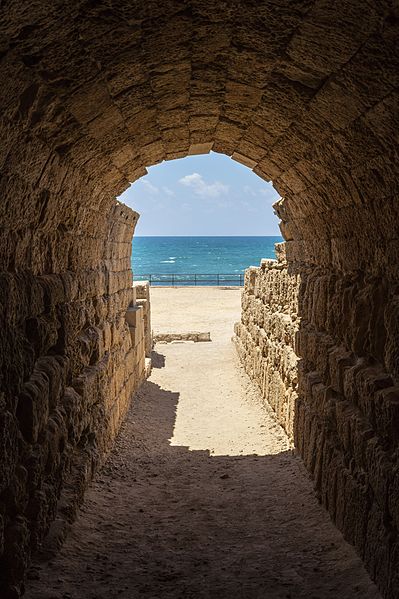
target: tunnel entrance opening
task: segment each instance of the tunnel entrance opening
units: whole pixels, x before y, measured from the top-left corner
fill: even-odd
[[[156,292],[156,312],[163,315],[152,322],[153,338],[162,342],[180,339],[195,340],[202,336],[218,347],[221,339],[230,341],[235,322],[240,320],[240,292],[223,296],[221,292],[226,286],[243,285],[245,270],[252,264],[259,264],[262,258],[275,261],[274,243],[282,241],[272,205],[278,198],[271,184],[267,184],[244,166],[232,161],[227,157],[212,153],[208,156],[194,156],[156,166],[144,177],[117,199],[141,213],[133,242],[132,266],[135,280],[148,279],[152,286],[187,288],[171,295],[167,288]],[[190,403],[182,402],[178,406],[176,429],[171,444],[191,446],[190,440],[196,432],[186,425],[194,416],[190,416]],[[206,429],[202,440],[193,441],[196,448],[207,441],[215,447],[201,446],[215,454],[220,454],[228,438],[237,434],[242,424],[239,417],[224,419],[231,429],[230,434],[217,434],[212,443],[210,439],[212,426]],[[209,401],[209,425],[214,417],[211,407],[218,413],[218,401],[223,407],[224,397],[220,387],[218,391],[206,394]],[[194,359],[191,365],[187,364],[195,380],[199,374],[200,365]],[[212,375],[206,372],[210,363],[203,365],[205,376],[218,377],[223,370],[220,364]],[[261,438],[256,446],[259,456],[270,449],[261,447]],[[290,369],[295,370],[296,360],[292,351]],[[291,374],[291,392],[295,393],[293,381],[298,377]],[[209,288],[217,284],[222,286],[218,293]],[[220,325],[215,331],[212,324],[220,321]],[[268,406],[267,394],[263,388],[263,396]],[[215,311],[222,311],[226,314],[216,316]],[[141,232],[150,237],[136,237]],[[203,311],[198,310],[198,305],[202,305]],[[265,233],[275,233],[268,237]],[[194,286],[198,289],[186,289]]]
[[[213,153],[209,155],[193,156],[155,166],[150,169],[150,174],[141,179],[118,198],[141,214],[133,241],[132,264],[135,280],[149,280],[151,286],[226,286],[243,285],[245,269],[252,264],[259,264],[262,258],[275,258],[274,244],[282,241],[277,219],[271,205],[279,198],[271,184],[267,184],[245,167],[223,155]]]

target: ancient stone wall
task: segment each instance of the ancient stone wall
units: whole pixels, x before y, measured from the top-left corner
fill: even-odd
[[[144,353],[148,360],[150,358],[153,346],[152,330],[151,325],[151,315],[150,292],[150,286],[148,281],[135,281],[133,285],[136,298],[136,305],[142,309],[144,329],[144,337],[143,341],[144,345]]]
[[[16,594],[29,562],[31,552],[38,548],[47,533],[47,547],[60,541],[73,517],[92,474],[110,447],[128,407],[132,395],[145,376],[144,324],[142,315],[138,325],[142,333],[141,344],[133,345],[126,320],[126,310],[135,302],[130,266],[131,240],[138,214],[114,201],[107,218],[108,231],[95,269],[90,268],[90,246],[85,244],[88,265],[84,270],[67,269],[61,273],[37,275],[25,271],[2,274],[0,288],[3,375],[0,402],[0,587],[3,593]]]
[[[397,597],[399,592],[398,565],[399,548],[398,539],[399,472],[398,467],[399,435],[399,385],[397,365],[397,331],[392,326],[398,306],[395,288],[389,288],[388,282],[363,273],[344,274],[337,270],[309,266],[291,256],[288,264],[285,259],[285,243],[278,247],[278,261],[264,260],[260,266],[247,269],[242,300],[242,319],[235,327],[237,349],[247,372],[260,387],[264,398],[274,409],[278,420],[288,433],[314,479],[318,496],[348,540],[354,545],[386,597]]]
[[[296,336],[299,324],[298,309],[298,291],[300,280],[299,274],[289,274],[286,263],[274,260],[262,260],[260,267],[250,267],[245,274],[245,284],[242,296],[242,313],[241,322],[235,324],[235,341],[240,358],[248,374],[259,385],[263,398],[273,407],[278,419],[292,441],[294,434],[294,424],[297,396],[298,374],[298,358],[295,352]]]

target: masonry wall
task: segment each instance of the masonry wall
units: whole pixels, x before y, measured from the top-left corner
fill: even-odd
[[[395,290],[386,281],[360,273],[344,274],[336,270],[308,265],[292,256],[286,261],[286,243],[278,246],[278,261],[266,260],[246,271],[245,286],[242,297],[242,319],[235,327],[237,349],[247,372],[260,387],[263,397],[274,409],[278,420],[287,432],[313,478],[318,497],[348,541],[354,545],[385,596],[395,598],[399,593],[398,563],[399,493],[399,392],[397,364],[396,333],[391,329],[398,306]]]
[[[292,441],[294,434],[294,421],[297,398],[298,376],[298,358],[296,352],[296,336],[299,324],[298,309],[298,292],[300,277],[296,274],[289,274],[286,264],[272,260],[262,260],[261,267],[250,267],[245,274],[245,284],[242,296],[242,313],[241,322],[235,324],[235,343],[242,362],[248,374],[259,385],[263,397],[273,408],[280,423]]]
[[[143,321],[144,335],[142,340],[144,348],[143,352],[147,359],[150,359],[153,346],[153,341],[151,323],[151,313],[150,290],[150,285],[148,281],[135,281],[133,285],[135,296],[135,304],[139,310],[141,310]]]
[[[2,366],[2,391],[0,398],[0,594],[4,598],[18,595],[32,552],[40,548],[46,534],[46,551],[55,549],[65,534],[82,499],[85,488],[110,447],[128,407],[132,395],[145,376],[145,331],[143,314],[137,320],[137,345],[133,341],[126,319],[127,308],[135,303],[130,266],[131,240],[138,214],[114,201],[107,215],[107,227],[103,238],[82,242],[88,268],[72,270],[71,266],[61,273],[37,274],[31,272],[3,273],[0,282]],[[98,251],[96,268],[90,268],[90,255],[94,250]]]

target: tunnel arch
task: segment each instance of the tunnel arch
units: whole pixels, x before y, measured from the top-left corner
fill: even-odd
[[[206,0],[171,0],[163,3],[89,2],[9,2],[1,27],[0,74],[4,84],[1,96],[0,151],[2,203],[0,240],[2,325],[1,416],[3,545],[0,576],[10,592],[18,593],[31,550],[35,549],[71,494],[71,479],[76,492],[67,518],[77,507],[90,474],[113,440],[137,382],[125,366],[131,351],[123,316],[131,300],[130,242],[138,216],[115,201],[115,197],[159,161],[213,150],[233,157],[273,184],[283,198],[277,205],[289,268],[305,281],[299,292],[299,306],[309,326],[299,340],[304,371],[317,371],[327,383],[334,367],[340,384],[338,396],[359,410],[369,428],[359,432],[348,417],[348,438],[336,446],[324,442],[325,414],[311,413],[322,431],[313,444],[300,449],[318,456],[318,475],[323,477],[323,462],[335,455],[334,485],[342,484],[352,505],[338,523],[354,541],[386,596],[395,596],[398,584],[395,572],[399,550],[395,536],[398,526],[396,500],[399,486],[396,471],[398,354],[398,167],[397,163],[398,13],[392,1],[314,0],[262,2],[210,2]],[[348,382],[342,382],[344,370],[366,362],[371,369]],[[356,453],[363,466],[345,478]],[[377,439],[375,449],[362,443],[368,434]]]
[[[371,264],[375,257],[367,240],[361,247],[354,226],[362,224],[354,215],[379,197],[388,204],[394,171],[395,43],[395,22],[387,4],[370,2],[362,15],[356,2],[329,7],[327,2],[298,2],[294,9],[282,2],[272,6],[237,3],[210,8],[207,3],[170,2],[162,9],[152,6],[129,9],[121,2],[115,5],[83,3],[66,9],[57,39],[51,36],[54,14],[46,3],[36,6],[34,14],[24,18],[16,6],[10,26],[9,48],[3,59],[4,75],[14,82],[5,100],[5,167],[14,165],[12,181],[21,195],[23,169],[29,170],[31,182],[36,174],[36,223],[32,215],[23,215],[31,228],[42,228],[40,209],[50,219],[51,192],[56,193],[57,180],[65,191],[71,177],[86,186],[84,207],[74,191],[75,227],[90,227],[86,212],[110,203],[128,184],[144,174],[145,168],[160,161],[212,149],[238,159],[274,185],[285,200],[277,208],[285,237],[294,244],[306,240],[308,261],[337,264],[337,252],[363,256],[363,263]],[[63,208],[71,212],[71,197],[54,219],[63,228],[73,229]],[[382,76],[375,82],[365,64],[380,65]],[[38,29],[47,23],[47,34],[38,40]],[[68,172],[62,182],[54,174]],[[375,215],[371,226],[378,230]],[[16,140],[27,133],[29,140]]]

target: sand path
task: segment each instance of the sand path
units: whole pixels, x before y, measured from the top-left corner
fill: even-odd
[[[114,598],[175,599],[327,599],[380,598],[353,549],[346,544],[316,500],[304,468],[290,450],[284,433],[261,403],[259,395],[239,366],[231,340],[232,324],[239,316],[239,290],[207,289],[154,289],[152,293],[153,327],[158,332],[211,331],[212,343],[157,344],[153,373],[136,396],[113,452],[88,493],[79,518],[59,555],[49,564],[34,565],[28,587],[27,599],[110,599]]]

